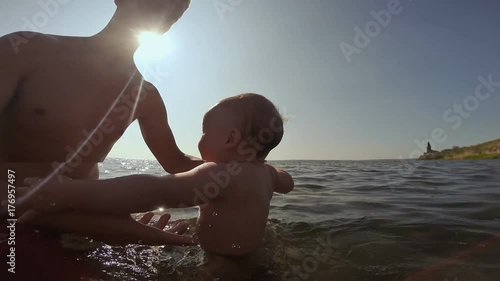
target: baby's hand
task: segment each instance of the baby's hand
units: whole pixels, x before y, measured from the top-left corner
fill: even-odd
[[[269,171],[271,175],[274,186],[274,191],[280,193],[285,194],[291,192],[294,188],[294,183],[293,179],[288,173],[283,170],[274,167],[268,164],[265,164]]]

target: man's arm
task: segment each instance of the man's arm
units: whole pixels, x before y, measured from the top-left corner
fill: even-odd
[[[22,54],[16,54],[9,38],[13,34],[7,35],[0,38],[0,119],[3,114],[7,106],[14,95],[20,79],[21,75],[21,66],[22,64],[21,59]]]
[[[213,163],[206,163],[188,172],[160,177],[149,175],[135,175],[105,180],[76,180],[59,183],[48,183],[33,195],[26,199],[23,205],[44,212],[50,212],[51,206],[64,205],[75,211],[111,214],[126,214],[144,212],[156,209],[160,207],[182,208],[205,204],[210,200],[216,199],[223,194],[223,188],[218,186],[213,177],[226,167]]]
[[[104,242],[114,244],[127,244],[132,243],[136,244],[159,245],[193,245],[197,244],[195,240],[188,236],[177,235],[173,232],[162,230],[167,225],[168,221],[160,222],[160,226],[150,226],[137,221],[131,218],[130,215],[122,215],[118,216],[102,214],[97,214],[70,212],[56,214],[41,217],[30,225],[38,226],[58,230],[85,235]]]
[[[143,137],[146,143],[156,158],[165,170],[171,174],[188,171],[205,162],[203,160],[184,154],[177,146],[174,136],[168,123],[167,112],[163,101],[160,95],[154,86],[149,84],[146,98],[141,105],[141,115],[138,119]]]

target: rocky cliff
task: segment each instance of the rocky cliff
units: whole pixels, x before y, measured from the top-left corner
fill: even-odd
[[[465,147],[454,147],[451,149],[447,149],[440,152],[436,151],[431,153],[426,153],[419,158],[419,160],[455,160],[478,159],[500,159],[500,139],[495,140],[477,145]]]

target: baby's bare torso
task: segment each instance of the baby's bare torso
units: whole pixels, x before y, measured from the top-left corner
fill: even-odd
[[[200,212],[197,232],[200,243],[203,248],[208,251],[216,254],[233,256],[244,255],[252,252],[262,243],[264,236],[269,212],[270,202],[272,198],[273,192],[272,180],[267,168],[263,164],[239,163],[240,169],[234,169],[241,171],[234,176],[229,176],[229,182],[226,187],[219,185],[221,196],[205,205],[200,207]]]

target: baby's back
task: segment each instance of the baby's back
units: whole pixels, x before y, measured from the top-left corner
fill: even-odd
[[[240,163],[238,169],[232,169],[240,173],[232,173],[234,177],[228,173],[220,174],[219,180],[214,180],[214,183],[218,183],[219,193],[215,198],[200,208],[200,215],[198,221],[198,238],[203,248],[210,252],[221,255],[245,255],[255,250],[262,241],[265,233],[270,203],[273,193],[273,188],[270,174],[264,164]],[[207,197],[213,197],[217,194],[206,194]]]

